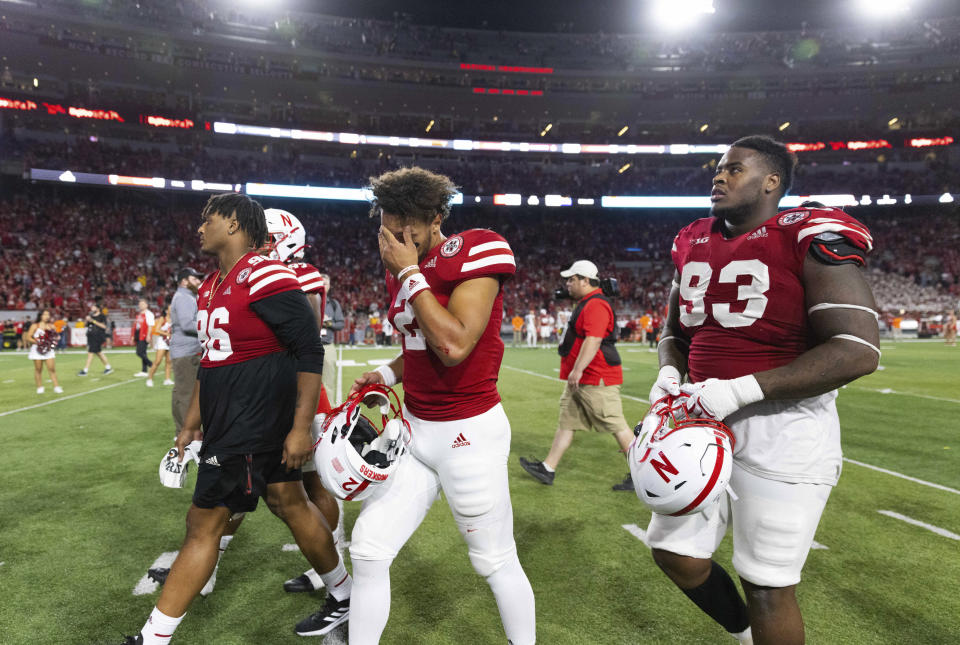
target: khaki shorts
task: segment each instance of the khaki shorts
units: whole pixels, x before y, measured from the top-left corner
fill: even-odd
[[[629,428],[623,414],[620,393],[621,385],[581,385],[576,392],[572,391],[567,383],[561,396],[558,428],[562,430],[587,430],[592,429],[598,432],[616,433]]]

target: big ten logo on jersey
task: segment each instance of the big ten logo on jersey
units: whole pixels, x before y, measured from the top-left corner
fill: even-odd
[[[426,351],[426,341],[421,333],[411,305],[404,296],[403,288],[398,293],[388,313],[388,318],[403,336],[403,346],[405,350],[418,351]]]
[[[197,317],[198,338],[203,350],[203,359],[215,362],[227,359],[233,352],[229,335],[223,327],[229,323],[229,312],[226,307],[218,307],[211,312],[201,308],[198,312]]]
[[[720,270],[717,282],[736,284],[741,276],[750,276],[750,283],[737,285],[737,302],[747,302],[740,312],[734,311],[730,303],[714,302],[710,313],[719,324],[726,328],[747,327],[763,317],[769,299],[764,295],[770,288],[769,271],[767,265],[759,260],[732,260]],[[713,269],[708,262],[694,261],[683,266],[680,282],[680,322],[687,327],[694,327],[704,324],[708,315],[705,302],[707,291],[713,277]]]

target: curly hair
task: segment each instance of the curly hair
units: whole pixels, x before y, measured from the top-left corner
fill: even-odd
[[[449,177],[431,172],[419,167],[411,167],[397,169],[369,179],[369,188],[373,194],[370,211],[370,217],[379,217],[382,211],[397,216],[403,221],[413,220],[428,224],[439,214],[444,221],[449,216],[451,200],[459,190]]]

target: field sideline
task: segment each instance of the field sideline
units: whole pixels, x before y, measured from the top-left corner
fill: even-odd
[[[140,364],[132,351],[109,354],[116,373],[103,377],[96,363],[87,378],[75,376],[86,356],[75,351],[57,356],[63,395],[35,395],[31,363],[24,354],[0,352],[0,434],[2,438],[0,506],[0,643],[54,642],[83,645],[115,643],[140,629],[157,593],[134,594],[135,586],[159,555],[179,548],[194,475],[182,491],[161,488],[157,475],[158,462],[172,442],[168,387],[147,388],[132,376]],[[883,343],[883,369],[843,389],[839,398],[845,458],[844,473],[827,506],[799,590],[810,644],[960,643],[960,457],[960,350],[937,343]],[[551,644],[724,643],[734,642],[684,598],[656,568],[641,538],[650,516],[633,494],[609,491],[627,471],[611,437],[580,435],[560,466],[555,486],[546,488],[521,471],[517,456],[544,457],[554,433],[561,382],[555,377],[559,362],[555,351],[507,348],[499,385],[513,431],[510,471],[518,550],[537,597],[538,642]],[[290,595],[281,591],[282,582],[307,568],[301,554],[282,548],[293,539],[263,505],[247,521],[222,560],[215,593],[194,603],[174,643],[263,644],[304,642],[292,633],[293,624],[320,606],[324,594]],[[399,556],[392,569],[393,603],[383,644],[504,643],[492,594],[472,570],[445,502],[440,501]],[[624,410],[632,423],[645,411],[644,399],[655,376],[656,356],[643,345],[620,345],[625,367]],[[343,380],[347,385],[372,362],[396,355],[395,349],[344,349]],[[731,543],[728,536],[716,557],[730,571]],[[347,504],[347,535],[360,506]],[[324,641],[332,645],[346,640],[339,629]]]

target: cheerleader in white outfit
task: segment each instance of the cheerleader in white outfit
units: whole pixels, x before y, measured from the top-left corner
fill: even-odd
[[[153,377],[162,361],[165,365],[165,376],[164,385],[173,385],[171,378],[171,361],[169,355],[169,341],[171,334],[172,323],[169,316],[169,306],[167,306],[156,320],[152,331],[156,355],[147,377],[146,384],[147,387],[153,387]]]
[[[35,367],[34,376],[38,394],[43,394],[45,390],[42,379],[43,367],[46,363],[47,370],[54,385],[54,392],[59,394],[64,391],[59,385],[55,365],[55,350],[59,337],[52,322],[49,310],[42,310],[35,321],[30,327],[26,335],[26,341],[29,347],[29,359],[34,361]]]

